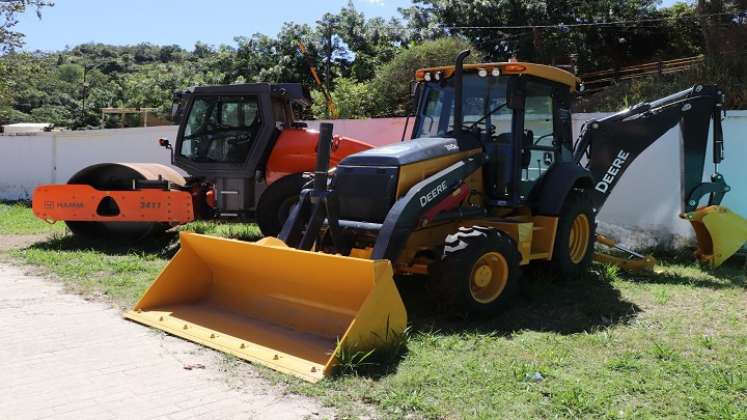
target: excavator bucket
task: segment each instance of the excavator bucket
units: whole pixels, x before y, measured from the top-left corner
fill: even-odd
[[[724,207],[715,205],[702,208],[690,213],[683,213],[681,217],[690,221],[695,231],[698,245],[695,255],[698,260],[715,268],[719,266],[743,247],[747,239],[747,220]]]
[[[386,260],[373,260],[299,250],[288,247],[279,239],[268,238],[252,243],[187,233],[181,233],[181,248],[133,309],[125,313],[126,318],[256,363],[315,382],[330,374],[334,367],[339,350],[364,351],[384,345],[402,335],[406,324],[406,311],[394,282],[391,264]]]

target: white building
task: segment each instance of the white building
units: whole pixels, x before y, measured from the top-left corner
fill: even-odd
[[[28,135],[36,133],[41,133],[51,131],[53,124],[49,123],[15,123],[15,124],[2,125],[2,131],[4,135]]]

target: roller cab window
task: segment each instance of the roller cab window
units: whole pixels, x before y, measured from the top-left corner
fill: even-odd
[[[184,129],[183,139],[178,152],[182,156],[196,162],[212,162],[241,163],[247,160],[252,145],[259,131],[261,123],[257,96],[209,96],[196,98],[189,111]]]

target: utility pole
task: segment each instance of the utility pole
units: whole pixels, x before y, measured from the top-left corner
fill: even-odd
[[[88,66],[89,65],[85,64],[83,66],[83,76],[82,89],[83,87],[82,94],[81,119],[81,122],[84,122],[85,120],[86,98],[87,96],[87,83],[86,79]]]
[[[327,46],[327,50],[325,72],[325,88],[327,92],[330,92],[330,71],[332,55],[332,25],[328,23],[327,28],[326,36]],[[331,117],[329,114],[329,108],[327,111],[327,118]]]

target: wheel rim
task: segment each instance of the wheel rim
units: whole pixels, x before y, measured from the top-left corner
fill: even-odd
[[[588,249],[590,232],[590,224],[587,215],[582,213],[576,216],[571,226],[569,238],[569,254],[571,261],[575,264],[580,263],[584,258]]]
[[[486,304],[492,302],[500,296],[507,284],[509,271],[507,262],[504,256],[496,252],[485,253],[474,265],[470,277],[470,292],[474,300],[480,303]]]

